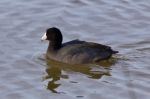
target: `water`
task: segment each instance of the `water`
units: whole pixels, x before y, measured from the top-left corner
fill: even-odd
[[[0,0],[0,32],[1,30],[0,39],[0,89],[0,99],[72,99],[112,99],[112,97],[120,99],[149,99],[150,85],[150,39],[149,41],[150,35],[150,11],[149,13],[150,5],[150,0],[97,0],[93,1],[89,0],[49,0]],[[104,44],[112,46],[114,50],[119,50],[120,52],[114,59],[104,62],[99,65],[90,64],[87,66],[72,66],[52,61],[46,62],[43,57],[47,47],[47,43],[41,43],[40,38],[46,30],[44,29],[55,26],[59,27],[63,33],[64,37],[64,42],[74,39],[80,39]]]

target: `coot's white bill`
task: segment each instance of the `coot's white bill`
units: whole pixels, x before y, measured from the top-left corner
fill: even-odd
[[[45,32],[41,39],[42,41],[47,40],[47,37]]]

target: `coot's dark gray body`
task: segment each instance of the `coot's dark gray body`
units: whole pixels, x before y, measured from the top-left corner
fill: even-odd
[[[113,54],[118,53],[118,51],[114,51],[108,46],[95,43],[82,41],[78,40],[75,40],[62,44],[62,36],[60,30],[56,28],[52,28],[48,29],[45,35],[45,38],[43,35],[42,39],[46,39],[50,41],[46,56],[51,59],[62,62],[72,64],[86,64],[100,61],[106,59],[110,58],[112,55]]]

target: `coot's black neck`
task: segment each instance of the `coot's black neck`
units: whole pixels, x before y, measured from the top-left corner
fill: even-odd
[[[50,41],[49,43],[48,50],[54,50],[55,51],[61,48],[62,44],[63,43],[59,42]]]

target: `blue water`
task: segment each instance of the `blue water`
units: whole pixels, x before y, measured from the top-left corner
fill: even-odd
[[[150,85],[150,61],[149,63],[150,55],[150,21],[150,0],[117,0],[113,1],[107,0],[97,0],[93,1],[89,0],[49,0],[51,1],[43,0],[1,0],[0,3],[0,56],[0,99],[72,99],[112,99],[112,97],[120,99],[149,99]],[[105,62],[100,65],[91,64],[87,66],[79,66],[75,67],[51,61],[48,64],[43,57],[47,49],[48,43],[42,43],[40,39],[46,29],[54,26],[60,28],[64,37],[64,42],[74,39],[78,39],[100,43],[112,46],[112,48],[120,52],[114,59]]]

